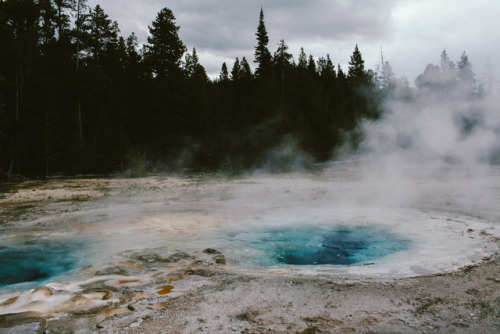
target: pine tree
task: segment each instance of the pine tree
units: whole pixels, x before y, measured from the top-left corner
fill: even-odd
[[[323,77],[335,77],[335,71],[334,66],[331,60],[329,55],[327,53],[327,58],[320,57],[322,58],[318,59],[317,66],[317,72]]]
[[[287,53],[288,47],[282,39],[278,45],[278,49],[274,54],[273,60],[275,68],[275,76],[281,84],[280,83],[281,99],[281,105],[283,109],[285,102],[285,80],[288,74],[289,68],[292,66],[290,61],[293,57],[291,53]]]
[[[386,90],[394,89],[394,88],[397,83],[396,78],[391,66],[388,61],[385,61],[382,66],[382,88]]]
[[[184,66],[184,70],[189,80],[190,79],[195,79],[204,81],[208,81],[208,77],[204,68],[199,62],[199,59],[195,48],[193,47],[192,53],[186,51]]]
[[[451,91],[455,86],[457,82],[457,75],[458,75],[457,71],[456,66],[453,61],[450,60],[445,49],[441,54],[440,67],[441,72],[440,79],[443,87],[442,88],[446,90]]]
[[[313,56],[311,55],[309,55],[307,68],[310,75],[315,76],[317,73],[316,67],[316,63]]]
[[[475,75],[472,69],[472,65],[469,61],[468,57],[464,51],[457,65],[458,71],[458,78],[460,82],[462,88],[468,90],[469,95],[470,94],[474,93],[476,84]]]
[[[55,22],[56,10],[53,6],[51,0],[39,0],[38,7],[39,9],[41,25],[40,30],[40,34],[41,42],[46,45],[55,40],[55,36],[56,26]]]
[[[196,63],[198,62],[197,56],[195,48],[193,48],[193,56],[190,51],[186,51],[184,59],[183,68],[184,71],[187,77],[189,78],[193,76],[195,72]]]
[[[166,78],[178,75],[180,72],[181,58],[185,51],[185,47],[178,35],[179,26],[175,25],[175,17],[170,9],[164,7],[158,14],[155,21],[149,27],[150,35],[147,40],[149,44],[146,48],[147,59],[153,72],[157,78]]]
[[[225,82],[229,81],[229,75],[226,63],[224,62],[222,65],[219,77],[219,79],[221,82]]]
[[[275,65],[280,69],[291,65],[291,60],[293,57],[293,55],[287,52],[288,48],[288,47],[285,43],[282,39],[278,45],[278,48],[276,52],[275,51],[273,60]]]
[[[307,57],[306,53],[305,53],[303,48],[301,48],[301,51],[299,55],[298,62],[298,67],[302,69],[306,69],[307,67]]]
[[[366,71],[364,67],[364,61],[360,52],[357,43],[355,49],[350,59],[347,77],[349,87],[350,108],[352,113],[351,126],[354,126],[356,121],[361,117],[376,118],[378,114],[376,99],[375,87],[373,79],[373,71]]]
[[[78,80],[80,75],[79,71],[81,53],[81,49],[83,42],[84,38],[82,32],[86,21],[88,16],[87,13],[88,8],[86,4],[87,0],[75,0],[76,4],[75,8],[76,12],[75,26],[73,31],[73,35],[75,40],[76,50],[75,54],[76,64],[76,74]],[[76,107],[78,120],[78,132],[79,144],[82,145],[83,143],[83,125],[81,103],[81,98],[80,87],[77,87],[77,103]]]
[[[415,80],[416,86],[420,89],[429,88],[429,90],[438,89],[441,83],[441,74],[439,66],[432,64],[428,64],[425,69],[423,73],[418,76]]]
[[[349,64],[347,78],[352,87],[353,86],[365,85],[367,81],[367,76],[364,67],[364,61],[356,43],[355,49],[350,59]]]
[[[94,60],[98,60],[101,54],[108,49],[113,47],[118,41],[118,34],[119,30],[117,21],[113,22],[100,6],[99,4],[94,9],[90,11],[87,21],[83,24],[83,30],[86,41],[83,50],[87,51],[87,55],[92,57]]]
[[[338,64],[337,67],[337,78],[340,80],[347,80],[347,78],[345,74],[342,69],[340,64]]]
[[[443,72],[446,71],[452,71],[455,69],[455,65],[453,61],[450,60],[446,50],[443,50],[441,54],[440,67]]]
[[[55,7],[56,13],[55,18],[55,22],[54,22],[57,27],[58,39],[61,40],[67,38],[68,34],[69,34],[70,18],[69,14],[66,11],[70,9],[74,6],[74,0],[53,0]]]
[[[141,62],[142,58],[138,51],[139,44],[138,43],[137,37],[133,31],[126,40],[126,50],[127,56],[128,66],[136,66]]]
[[[271,70],[271,65],[272,59],[271,54],[267,47],[269,40],[267,32],[264,21],[264,16],[263,9],[261,8],[259,20],[259,24],[257,30],[256,37],[257,35],[257,45],[255,48],[255,58],[254,62],[258,64],[256,71],[256,76],[261,77],[269,77]]]
[[[243,57],[240,63],[240,71],[239,69],[240,78],[245,79],[251,79],[252,77],[252,71],[248,62],[245,57]]]
[[[83,27],[88,17],[88,8],[86,4],[87,0],[76,0],[75,9],[75,26],[73,31],[74,41],[76,48],[76,68],[78,72],[79,64],[81,47],[84,38],[82,33]]]
[[[231,80],[234,81],[238,81],[240,78],[240,62],[238,58],[236,58],[231,71]]]

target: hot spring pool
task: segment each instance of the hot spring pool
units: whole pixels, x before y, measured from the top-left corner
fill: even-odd
[[[407,250],[412,245],[410,241],[390,232],[386,228],[371,226],[332,226],[328,227],[308,227],[264,229],[253,231],[248,231],[232,234],[230,240],[246,245],[247,256],[253,257],[254,262],[263,266],[288,265],[338,265],[342,266],[366,264],[376,259],[395,253]]]
[[[85,247],[83,242],[74,239],[68,240],[37,238],[18,238],[12,237],[0,240],[0,289],[8,286],[25,288],[37,286],[48,280],[53,280],[85,265],[84,257]]]
[[[217,243],[223,252],[229,256],[231,263],[237,266],[244,265],[257,266],[263,268],[277,266],[333,265],[338,266],[364,265],[388,255],[407,250],[412,242],[382,227],[372,226],[344,226],[340,225],[310,226],[303,226],[271,228],[256,227],[238,231],[218,233],[218,238],[185,239],[183,249],[200,250],[205,247],[204,242]],[[63,237],[9,237],[0,240],[0,289],[32,288],[63,278],[70,279],[75,270],[90,264],[95,264],[103,261],[93,249],[102,249],[106,245],[111,246],[111,240],[101,240],[90,243],[75,234]],[[165,247],[180,242],[181,235],[167,234],[156,240],[150,239],[152,245]]]

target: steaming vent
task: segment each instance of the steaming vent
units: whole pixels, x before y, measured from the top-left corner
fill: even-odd
[[[372,261],[394,253],[407,250],[410,246],[410,241],[391,233],[382,227],[364,226],[337,226],[333,227],[293,228],[271,229],[255,232],[248,232],[235,235],[235,239],[246,240],[251,246],[256,248],[259,259],[256,261],[267,266],[280,265],[337,265],[344,266],[360,264],[368,265]]]

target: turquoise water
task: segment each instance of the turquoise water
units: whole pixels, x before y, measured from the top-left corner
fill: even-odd
[[[410,241],[382,227],[368,226],[330,226],[264,228],[260,228],[243,231],[225,233],[225,238],[217,240],[226,244],[229,253],[237,262],[263,266],[288,265],[336,265],[345,266],[357,264],[365,264],[394,253],[406,250],[410,247]],[[14,289],[35,287],[68,275],[72,275],[75,269],[80,268],[95,260],[100,243],[94,238],[72,236],[56,238],[52,237],[44,238],[29,237],[21,238],[0,238],[0,289]]]
[[[11,285],[27,283],[39,283],[59,276],[83,265],[81,255],[84,248],[83,243],[75,240],[50,240],[33,238],[27,239],[12,238],[0,240],[0,288]]]
[[[257,250],[258,257],[257,262],[262,265],[278,265],[282,264],[293,265],[349,265],[365,263],[398,252],[406,250],[410,247],[410,241],[392,233],[386,229],[378,227],[363,226],[359,227],[345,226],[337,226],[333,227],[304,227],[294,228],[290,227],[284,228],[267,229],[256,231],[239,233],[233,237]]]

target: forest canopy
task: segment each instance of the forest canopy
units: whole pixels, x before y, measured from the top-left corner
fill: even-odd
[[[100,5],[90,8],[84,0],[4,0],[0,4],[0,168],[2,176],[20,175],[35,176],[123,173],[139,176],[148,171],[169,172],[184,170],[221,170],[234,171],[267,166],[274,170],[286,170],[298,166],[303,168],[332,159],[339,148],[349,146],[355,150],[362,136],[357,126],[363,121],[374,121],[382,116],[386,99],[410,100],[422,94],[442,93],[451,99],[462,98],[480,99],[484,92],[477,82],[465,51],[456,65],[443,50],[439,65],[429,64],[411,87],[405,78],[397,78],[388,62],[382,59],[376,71],[366,69],[359,46],[353,42],[353,52],[346,70],[335,64],[329,54],[316,58],[302,50],[295,61],[284,39],[271,51],[262,8],[256,21],[255,59],[236,58],[232,64],[222,63],[219,78],[209,78],[198,57],[196,48],[188,49],[179,37],[175,14],[168,8],[162,9],[150,25],[147,43],[141,46],[133,33],[126,38],[119,35],[119,25],[108,16]]]

